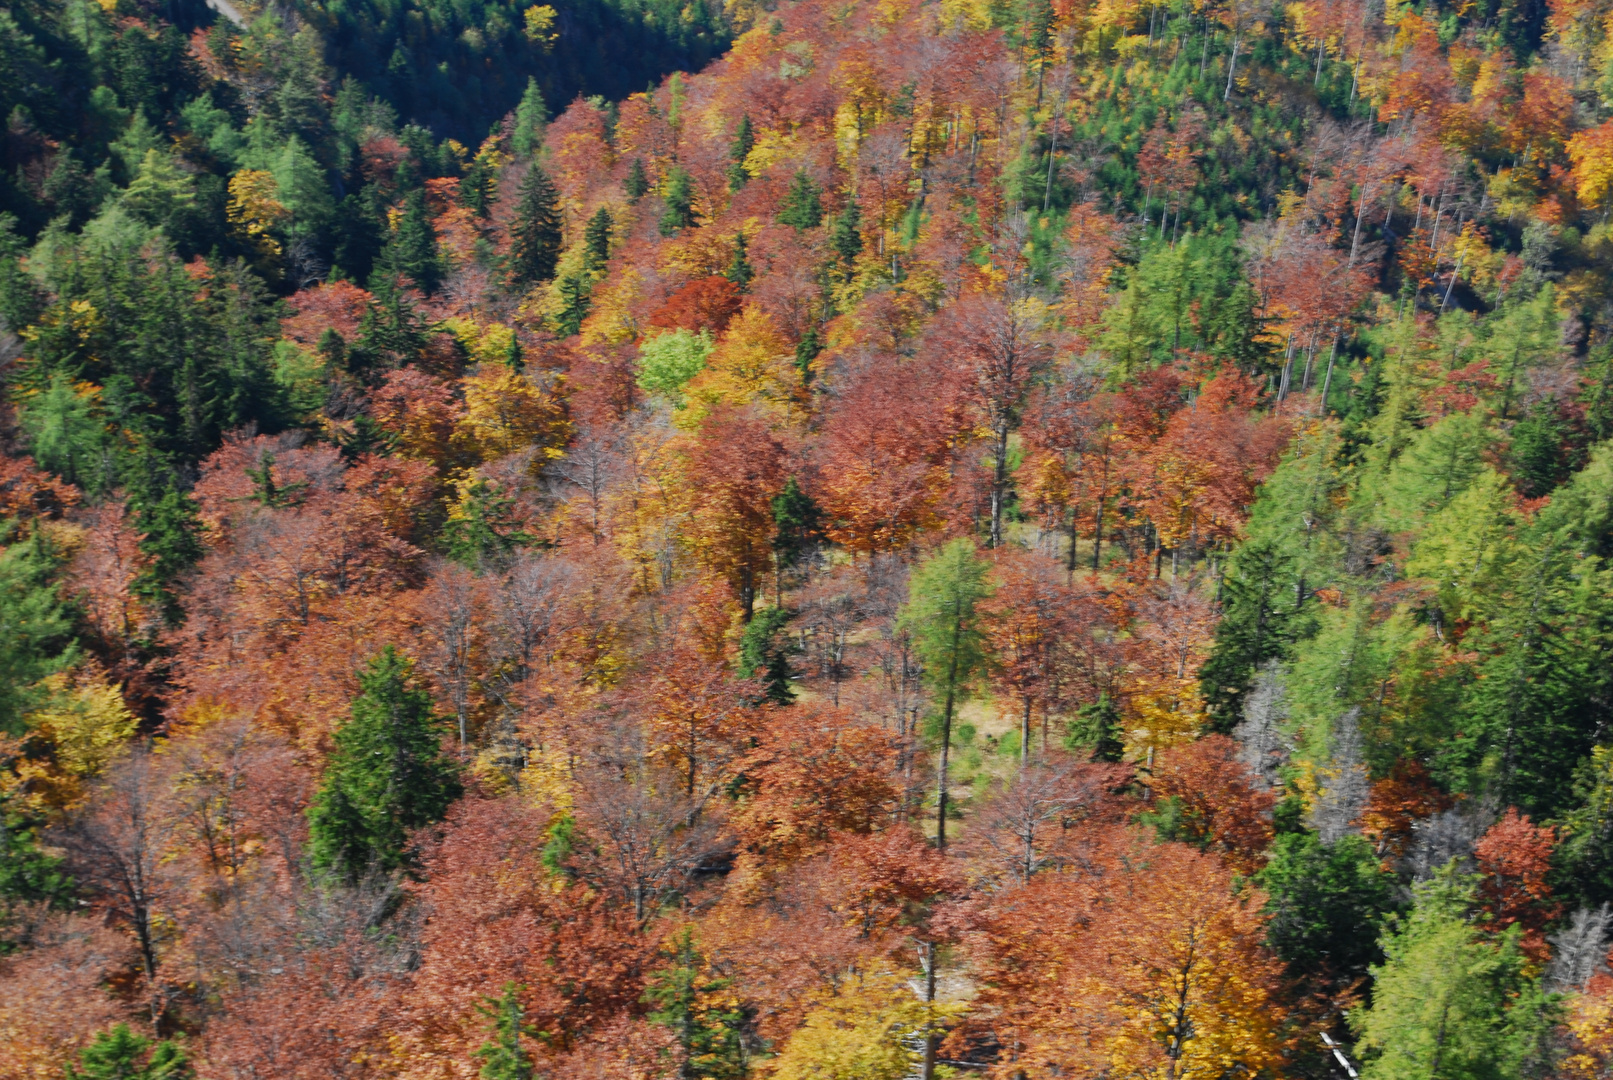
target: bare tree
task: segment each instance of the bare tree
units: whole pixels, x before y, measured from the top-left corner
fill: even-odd
[[[1581,992],[1593,976],[1607,970],[1608,935],[1613,926],[1613,905],[1605,903],[1596,909],[1579,909],[1574,912],[1567,927],[1548,937],[1553,953],[1546,975],[1548,987],[1563,992]]]
[[[167,1003],[157,984],[161,955],[176,898],[176,887],[167,858],[173,851],[182,814],[169,795],[168,764],[142,748],[110,768],[99,786],[90,810],[69,825],[62,838],[73,874],[115,921],[127,927],[135,941],[148,991],[148,1003],[153,1024],[163,1015]]]

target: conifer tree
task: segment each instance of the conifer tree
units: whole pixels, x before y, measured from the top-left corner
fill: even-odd
[[[693,206],[693,187],[691,175],[680,167],[675,167],[668,173],[663,192],[665,210],[658,226],[663,236],[670,236],[682,229],[690,226],[694,223]]]
[[[427,210],[423,189],[417,188],[405,195],[404,207],[382,258],[384,271],[402,275],[427,294],[434,292],[441,277],[442,267],[435,234]]]
[[[672,1029],[685,1055],[678,1075],[685,1080],[737,1080],[746,1074],[745,1050],[740,1036],[743,1015],[720,996],[731,984],[730,980],[710,976],[705,969],[705,962],[694,942],[692,931],[687,927],[678,932],[663,952],[670,962],[649,977],[643,1000],[657,1007],[647,1015],[650,1021]]]
[[[412,663],[389,645],[359,673],[360,692],[351,706],[351,719],[334,734],[335,750],[330,758],[320,790],[309,809],[309,848],[315,868],[352,882],[369,869],[394,870],[409,864],[408,832],[438,820],[462,791],[455,765],[443,755],[440,745],[441,722],[434,714],[430,695],[414,683]]]
[[[1415,907],[1384,940],[1385,964],[1372,970],[1375,978],[1371,1007],[1351,1011],[1350,1020],[1360,1037],[1357,1047],[1364,1057],[1362,1080],[1504,1080],[1524,1074],[1523,1067],[1534,1055],[1551,1012],[1519,946],[1516,926],[1493,940],[1481,935],[1470,920],[1474,904],[1474,876],[1461,873],[1454,862],[1414,887]]]
[[[742,115],[729,150],[731,162],[728,173],[729,190],[736,192],[743,188],[749,179],[749,173],[744,164],[755,145],[752,123],[748,114]]]
[[[479,1075],[484,1080],[534,1080],[535,1067],[531,1054],[522,1046],[521,1039],[527,1032],[523,1022],[524,1016],[519,997],[519,987],[512,982],[506,984],[500,997],[488,1000],[486,1005],[478,1007],[478,1011],[491,1020],[492,1034],[475,1055],[483,1061]]]
[[[977,614],[978,603],[990,595],[989,564],[978,557],[973,543],[965,538],[955,539],[915,569],[910,582],[910,598],[900,617],[900,623],[912,633],[915,649],[924,664],[924,677],[942,697],[942,710],[939,720],[939,760],[937,774],[937,846],[945,849],[949,788],[949,760],[954,714],[957,703],[963,699],[985,660],[984,636]]]
[[[822,222],[821,192],[806,170],[798,170],[786,194],[783,205],[776,218],[782,224],[789,225],[799,230],[815,228]]]
[[[744,235],[741,231],[735,235],[734,252],[731,262],[724,276],[742,292],[746,291],[750,283],[755,278],[755,272],[747,257],[748,244]]]
[[[585,266],[589,274],[597,276],[602,274],[608,266],[613,219],[608,209],[601,206],[588,223],[584,232]]]
[[[519,159],[529,158],[541,147],[549,114],[542,94],[534,78],[529,77],[523,96],[515,111],[514,126],[511,139],[512,148]]]
[[[1095,762],[1118,762],[1122,760],[1124,751],[1122,719],[1116,704],[1107,694],[1101,694],[1097,701],[1081,707],[1071,725],[1066,742],[1070,749],[1090,747],[1090,759]]]
[[[738,672],[742,678],[760,678],[765,682],[765,699],[781,706],[795,701],[795,693],[790,684],[792,673],[789,662],[790,648],[787,640],[780,640],[783,629],[791,615],[786,609],[774,607],[757,612],[746,626],[740,642]]]
[[[512,287],[520,290],[553,279],[560,254],[562,235],[557,191],[549,177],[539,165],[534,162],[521,183],[507,271],[507,277]]]
[[[1285,659],[1299,628],[1294,623],[1301,607],[1299,593],[1305,586],[1292,575],[1293,560],[1272,541],[1255,539],[1241,546],[1232,558],[1222,588],[1223,616],[1216,628],[1215,646],[1200,671],[1202,691],[1217,729],[1230,730],[1242,713],[1242,698],[1256,671],[1270,659]]]
[[[864,248],[860,230],[861,224],[860,208],[853,198],[848,201],[843,211],[834,217],[829,236],[830,249],[835,252],[839,262],[839,271],[843,280],[850,280],[854,272],[856,260]]]
[[[187,1080],[194,1075],[187,1056],[177,1043],[167,1040],[155,1043],[121,1023],[108,1031],[100,1033],[90,1044],[79,1051],[77,1067],[70,1063],[64,1069],[67,1080]]]
[[[479,154],[471,161],[460,181],[459,192],[460,204],[484,220],[488,218],[495,195],[495,179],[493,171],[485,157]]]
[[[650,190],[650,184],[641,158],[635,157],[630,166],[628,174],[624,182],[624,191],[631,202],[636,202]]]

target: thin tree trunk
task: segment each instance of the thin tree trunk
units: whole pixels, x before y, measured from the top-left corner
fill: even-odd
[[[943,852],[946,847],[946,817],[948,804],[949,753],[961,637],[962,621],[960,617],[955,620],[951,657],[945,698],[937,786],[937,848]]]

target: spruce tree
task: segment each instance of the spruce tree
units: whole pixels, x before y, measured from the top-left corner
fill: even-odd
[[[585,266],[589,274],[597,276],[602,274],[608,266],[613,219],[608,209],[602,206],[588,222],[584,234]]]
[[[479,154],[468,166],[459,186],[459,202],[482,219],[488,218],[495,195],[495,183],[494,172],[486,158]]]
[[[535,1069],[533,1058],[521,1043],[522,1036],[527,1033],[517,985],[512,982],[506,984],[500,998],[488,1000],[486,1005],[478,1007],[478,1011],[491,1020],[492,1035],[475,1053],[483,1062],[479,1074],[482,1080],[533,1080]]]
[[[680,167],[674,167],[668,174],[663,192],[665,210],[658,226],[663,236],[670,236],[682,229],[690,226],[694,223],[692,178],[688,172]]]
[[[1097,701],[1079,708],[1066,736],[1066,744],[1069,749],[1090,748],[1090,760],[1097,762],[1118,762],[1122,760],[1124,749],[1121,715],[1113,700],[1106,694],[1101,694]]]
[[[796,694],[790,684],[792,673],[789,661],[791,647],[787,639],[781,640],[782,632],[791,615],[785,608],[773,607],[757,612],[746,626],[740,642],[738,672],[742,678],[758,678],[763,679],[765,700],[781,705],[792,704]]]
[[[753,129],[750,117],[746,114],[741,117],[729,150],[731,162],[728,173],[730,191],[737,192],[748,182],[749,174],[744,164],[755,145]]]
[[[408,279],[428,295],[434,291],[441,278],[442,267],[434,230],[428,214],[423,190],[417,188],[406,195],[403,209],[382,259],[385,268]]]
[[[855,200],[848,200],[845,209],[833,219],[829,239],[831,249],[835,252],[839,262],[839,270],[843,280],[850,280],[855,270],[856,260],[863,250],[863,242],[860,230],[861,222],[860,210]]]
[[[562,235],[558,203],[558,193],[549,177],[537,163],[530,166],[521,186],[506,275],[512,287],[521,290],[553,278],[560,254]]]
[[[624,191],[631,202],[636,202],[650,190],[650,184],[641,158],[634,158],[630,166],[629,172],[624,182]]]
[[[672,1029],[685,1055],[679,1075],[686,1080],[737,1080],[746,1074],[745,1050],[740,1036],[743,1014],[723,1005],[731,980],[715,978],[704,972],[704,959],[694,944],[692,932],[687,927],[678,933],[664,952],[670,963],[650,975],[643,1000],[656,1006],[647,1019]]]
[[[797,344],[795,350],[794,362],[801,376],[804,385],[810,385],[814,377],[813,362],[823,349],[822,338],[817,325],[809,327]]]
[[[743,232],[735,234],[734,252],[731,262],[724,275],[730,281],[742,292],[746,291],[755,274],[754,269],[747,259],[748,245]]]
[[[1230,731],[1242,714],[1242,699],[1256,671],[1270,659],[1285,660],[1300,629],[1295,623],[1303,604],[1298,602],[1304,585],[1294,575],[1294,560],[1271,541],[1254,539],[1241,546],[1232,558],[1222,585],[1223,617],[1217,625],[1212,653],[1200,669],[1202,692],[1217,731]]]
[[[338,730],[322,784],[309,809],[309,848],[314,867],[352,883],[372,867],[388,872],[409,864],[408,832],[439,820],[462,791],[455,765],[441,753],[441,721],[434,715],[430,695],[414,683],[412,663],[389,645],[359,673],[360,692],[351,705],[351,719]]]
[[[792,181],[777,219],[782,224],[789,225],[799,230],[815,228],[822,222],[821,192],[806,170],[798,170]]]

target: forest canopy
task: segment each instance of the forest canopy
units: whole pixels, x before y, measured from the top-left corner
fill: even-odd
[[[944,0],[166,3],[24,0],[0,18],[0,1080],[429,1080],[1051,1077],[1607,1080],[1613,1071],[1613,16],[1605,2]]]

